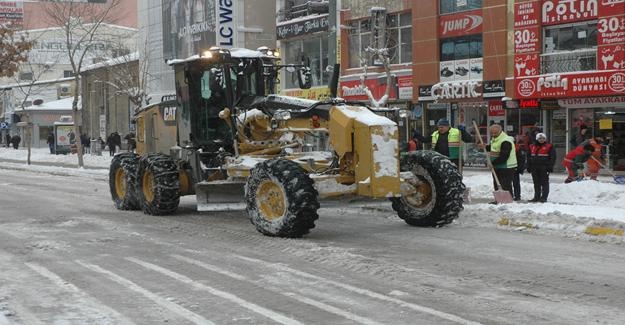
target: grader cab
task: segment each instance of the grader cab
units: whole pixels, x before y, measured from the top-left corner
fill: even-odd
[[[320,199],[346,195],[362,196],[376,199],[391,200],[393,208],[406,223],[416,226],[435,227],[453,222],[462,208],[463,183],[457,168],[445,157],[432,151],[419,151],[400,157],[397,124],[362,105],[349,104],[338,98],[321,102],[271,94],[274,90],[278,69],[285,68],[295,71],[302,87],[306,87],[309,70],[304,62],[300,65],[278,65],[278,58],[267,51],[214,48],[202,55],[170,62],[176,73],[176,99],[141,109],[136,115],[137,127],[137,153],[121,153],[113,158],[110,169],[111,194],[116,207],[123,210],[141,209],[144,213],[158,215],[175,213],[182,195],[196,195],[199,211],[215,211],[244,209],[259,232],[269,236],[301,237],[315,226]]]

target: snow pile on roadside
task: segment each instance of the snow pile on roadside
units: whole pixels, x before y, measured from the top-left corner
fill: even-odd
[[[57,155],[50,154],[48,148],[31,148],[31,162],[56,164],[71,165],[77,166],[78,164],[77,154]],[[17,150],[10,148],[0,147],[0,159],[19,161],[25,163],[27,160],[28,152],[27,148],[23,147]],[[88,167],[108,168],[110,164],[111,158],[107,151],[101,156],[95,156],[90,154],[86,154],[83,156],[84,160],[84,165]]]

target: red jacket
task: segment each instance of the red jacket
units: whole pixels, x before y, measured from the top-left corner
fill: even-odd
[[[556,156],[555,150],[552,144],[546,142],[542,144],[539,143],[530,145],[530,165],[534,167],[543,166],[552,168],[555,162]]]
[[[585,151],[583,146],[579,146],[574,149],[568,152],[565,157],[563,161],[563,165],[574,164],[578,165],[578,167],[583,167],[583,163],[587,161],[590,157],[590,153],[588,153]]]

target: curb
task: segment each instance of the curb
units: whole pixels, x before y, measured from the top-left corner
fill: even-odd
[[[594,225],[586,225],[578,228],[580,233],[583,233],[587,235],[599,237],[619,237],[625,241],[625,226],[619,227],[614,227]],[[501,217],[497,222],[498,225],[501,226],[513,227],[523,229],[538,229],[542,228],[537,225],[527,222],[518,221],[513,218]]]

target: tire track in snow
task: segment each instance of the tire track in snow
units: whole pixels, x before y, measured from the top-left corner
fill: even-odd
[[[294,325],[303,325],[303,323],[295,320],[273,311],[242,299],[233,294],[216,289],[193,280],[183,275],[160,266],[131,257],[126,257],[125,259],[151,270],[168,276],[176,280],[191,286],[195,289],[209,292],[211,294],[230,301],[243,307],[273,320],[281,324]],[[232,277],[232,272],[218,272],[218,273]],[[235,279],[245,279],[243,276],[234,276]],[[211,266],[208,270],[215,271],[216,268]]]
[[[299,276],[304,277],[336,286],[352,292],[387,302],[394,303],[399,305],[422,313],[426,313],[440,318],[461,324],[472,325],[479,325],[482,323],[467,320],[455,315],[443,312],[427,307],[408,302],[395,298],[365,289],[358,288],[347,284],[334,281],[308,273],[291,268],[282,264],[272,263],[239,255],[235,255],[233,256],[242,260],[262,265],[269,268],[276,269],[280,271],[288,272]]]
[[[103,274],[113,281],[123,286],[144,296],[157,304],[190,321],[196,324],[214,325],[214,323],[199,315],[177,304],[171,302],[148,290],[141,287],[133,282],[110,271],[104,269],[99,266],[76,260],[75,262],[88,269],[97,273]]]

